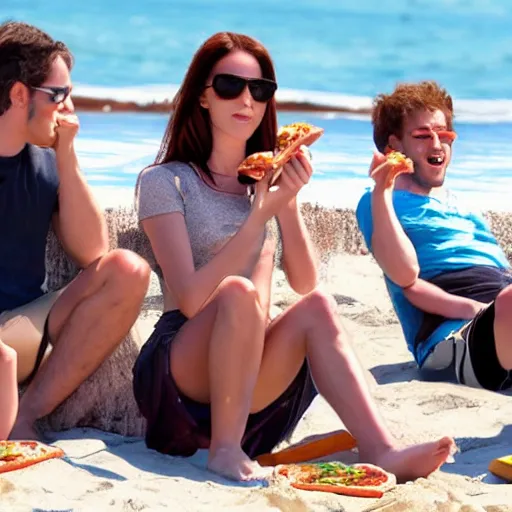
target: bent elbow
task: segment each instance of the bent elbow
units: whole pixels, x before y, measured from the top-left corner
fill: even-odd
[[[398,279],[394,282],[403,289],[407,289],[413,286],[416,282],[419,276],[419,267],[416,265],[406,272],[401,272]]]

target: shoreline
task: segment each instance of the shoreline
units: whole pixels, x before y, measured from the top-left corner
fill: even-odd
[[[73,102],[77,111],[90,112],[101,112],[105,113],[118,112],[170,113],[173,108],[173,102],[168,100],[160,101],[153,101],[145,103],[139,103],[135,101],[123,101],[107,98],[96,98],[77,95],[73,97]],[[277,110],[283,112],[331,113],[361,115],[367,116],[371,114],[371,109],[362,107],[356,108],[328,105],[323,105],[310,102],[286,101],[281,101],[277,100]]]

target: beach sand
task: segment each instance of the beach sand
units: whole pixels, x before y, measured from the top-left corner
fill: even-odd
[[[487,466],[494,457],[512,454],[512,400],[506,395],[467,388],[453,383],[437,382],[419,374],[405,345],[401,331],[388,299],[381,273],[371,256],[366,255],[360,236],[354,228],[354,212],[332,211],[305,205],[307,217],[317,244],[325,250],[321,272],[322,288],[333,295],[362,364],[366,369],[372,392],[393,434],[404,443],[432,440],[444,435],[453,435],[459,448],[454,464],[447,464],[428,478],[401,485],[379,500],[347,497],[324,493],[295,490],[278,481],[266,486],[236,484],[205,471],[206,452],[202,451],[187,459],[166,456],[147,449],[141,437],[129,437],[84,427],[49,434],[68,456],[62,460],[52,460],[23,470],[2,475],[0,479],[0,512],[37,511],[151,511],[170,510],[174,512],[219,510],[303,512],[307,511],[386,512],[453,512],[497,512],[512,510],[512,488],[488,473]],[[282,447],[309,437],[341,428],[342,424],[322,398],[317,398],[289,440]],[[157,280],[154,274],[139,326],[143,338],[149,334],[161,308],[161,296]],[[274,272],[274,305],[284,308],[297,298],[287,285],[282,270]],[[356,461],[356,453],[345,453],[336,457],[347,462]],[[495,218],[502,231],[498,236],[507,239],[503,219]],[[337,229],[333,231],[325,221],[334,218]]]

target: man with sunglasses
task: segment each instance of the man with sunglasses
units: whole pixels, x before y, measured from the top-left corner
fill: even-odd
[[[0,340],[17,352],[17,381],[28,386],[20,402],[18,415],[10,438],[36,438],[35,421],[51,412],[83,382],[117,346],[134,324],[148,285],[149,267],[140,257],[127,251],[118,250],[108,253],[108,233],[105,220],[80,172],[73,141],[79,128],[70,94],[72,57],[66,46],[34,27],[23,23],[11,22],[0,25]],[[45,247],[50,224],[66,251],[83,271],[64,289],[54,293],[45,293]]]
[[[512,276],[507,258],[481,215],[464,207],[460,201],[443,187],[455,137],[452,127],[453,109],[451,96],[434,82],[423,82],[416,84],[401,84],[389,95],[381,94],[375,100],[372,115],[374,141],[379,152],[375,154],[369,171],[376,185],[361,198],[355,214],[368,247],[383,270],[390,297],[402,327],[409,349],[422,369],[437,371],[450,369],[461,384],[493,390],[504,390],[512,385],[509,375],[512,365]],[[395,150],[403,153],[413,161],[413,173],[404,173],[395,178],[384,153],[389,150]]]

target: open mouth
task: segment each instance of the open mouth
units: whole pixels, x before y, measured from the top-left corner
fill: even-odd
[[[427,158],[427,160],[430,165],[437,166],[441,166],[444,164],[445,160],[445,159],[444,155],[434,155],[436,156],[431,156]]]

